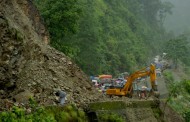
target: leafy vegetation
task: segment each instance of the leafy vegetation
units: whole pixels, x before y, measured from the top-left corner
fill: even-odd
[[[99,117],[99,121],[102,122],[124,122],[125,120],[120,116],[116,114],[101,114]]]
[[[168,54],[168,56],[171,60],[172,59],[173,62],[176,69],[177,69],[179,61],[184,61],[182,62],[188,65],[189,63],[189,61],[190,57],[188,55],[190,52],[188,43],[187,38],[185,35],[181,35],[176,38],[172,39],[170,39],[170,40],[166,42],[165,47],[165,52],[169,53]]]
[[[82,11],[81,6],[79,6],[79,1],[77,0],[42,0],[44,1],[38,0],[34,0],[37,6],[38,4],[39,8],[40,12],[41,10],[41,15],[43,16],[45,23],[49,31],[51,40],[51,45],[57,49],[67,54],[72,57],[72,55],[74,55],[77,50],[75,50],[75,46],[73,45],[71,40],[68,41],[71,43],[65,43],[65,38],[69,38],[70,40],[69,36],[76,33],[79,27],[79,25],[78,21]]]
[[[171,71],[166,71],[162,74],[165,76],[165,79],[167,83],[172,84],[174,80],[174,78]]]
[[[190,108],[188,106],[190,105],[189,102],[190,98],[190,94],[189,89],[190,91],[189,83],[190,85],[190,80],[184,80],[180,81],[180,82],[178,81],[174,82],[174,81],[169,84],[169,93],[170,93],[167,101],[172,108],[183,116],[187,122],[190,120],[190,115],[189,117],[190,113],[189,115]]]
[[[163,74],[164,74],[164,78],[166,82],[168,90],[169,90],[169,95],[167,99],[166,100],[165,106],[167,104],[172,107],[175,111],[184,117],[184,119],[188,122],[190,121],[190,115],[189,117],[190,113],[189,115],[190,107],[189,109],[190,103],[189,104],[190,98],[190,80],[188,80],[184,79],[179,81],[175,81],[175,77],[174,79],[175,73],[170,70],[165,70]]]
[[[186,81],[188,80],[184,81],[184,87],[186,91],[190,94],[190,80]]]
[[[184,115],[185,121],[188,122],[190,121],[190,109],[186,111],[185,110]]]
[[[38,0],[34,0],[42,15],[50,33],[51,39],[51,45],[57,49],[63,52],[74,60],[87,74],[92,75],[107,73],[116,74],[120,72],[130,71],[132,72],[138,68],[148,64],[149,57],[158,52],[163,48],[156,45],[160,44],[162,45],[165,39],[166,35],[161,22],[166,15],[171,12],[170,10],[172,6],[167,3],[163,3],[159,0],[119,0],[94,0],[96,1],[88,0],[46,0],[42,1]]]
[[[76,107],[71,105],[70,105],[63,107],[58,106],[40,107],[36,107],[38,106],[33,107],[32,112],[33,113],[27,113],[27,111],[23,108],[21,108],[14,106],[11,111],[5,112],[1,112],[0,115],[0,122],[66,122],[73,121],[82,122],[86,122],[88,121],[86,116],[84,112],[80,110],[76,109]]]

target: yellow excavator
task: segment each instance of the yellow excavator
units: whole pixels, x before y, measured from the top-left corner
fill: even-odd
[[[110,96],[114,95],[117,96],[125,96],[132,97],[132,91],[133,89],[132,84],[134,80],[140,77],[149,76],[150,78],[151,85],[152,89],[152,94],[153,92],[154,96],[158,97],[159,96],[159,92],[157,91],[156,78],[156,70],[155,65],[151,64],[150,67],[141,69],[142,70],[136,71],[136,72],[132,74],[127,77],[127,81],[123,87],[121,88],[117,88],[115,87],[111,88],[110,86],[110,88],[106,90],[106,94]]]

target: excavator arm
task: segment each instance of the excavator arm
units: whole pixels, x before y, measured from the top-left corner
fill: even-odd
[[[156,78],[155,66],[152,64],[151,63],[150,67],[141,69],[142,70],[137,71],[129,76],[127,79],[127,81],[123,88],[117,88],[107,89],[106,92],[107,95],[125,96],[129,95],[130,93],[131,95],[132,88],[132,84],[134,80],[140,77],[146,76],[150,76],[151,86],[152,86],[152,90],[155,91],[157,90],[155,82]]]

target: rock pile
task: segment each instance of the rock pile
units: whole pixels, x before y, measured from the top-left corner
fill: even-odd
[[[57,99],[54,93],[57,89],[64,90],[67,94],[67,103],[73,103],[79,106],[87,102],[96,101],[100,98],[100,94],[94,89],[90,81],[86,75],[81,71],[79,67],[72,62],[68,57],[48,45],[47,46],[48,38],[47,32],[45,29],[39,18],[40,17],[37,11],[33,6],[30,0],[0,0],[0,95],[0,105],[3,105],[3,102],[10,103],[15,102],[26,103],[29,98],[33,97],[40,104],[47,105],[51,105],[56,104]],[[32,19],[32,14],[34,16]],[[0,106],[2,108],[4,106]]]

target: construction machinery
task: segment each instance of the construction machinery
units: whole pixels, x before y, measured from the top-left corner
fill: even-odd
[[[123,87],[122,88],[114,87],[111,88],[110,86],[110,88],[106,90],[106,94],[110,96],[114,95],[117,96],[125,96],[132,97],[132,93],[133,89],[132,84],[134,80],[140,77],[142,77],[149,76],[150,78],[150,79],[152,90],[151,90],[153,94],[154,92],[154,94],[157,98],[159,94],[157,90],[156,79],[156,70],[155,65],[151,64],[150,67],[144,68],[130,75],[126,78],[127,80],[127,81]]]

